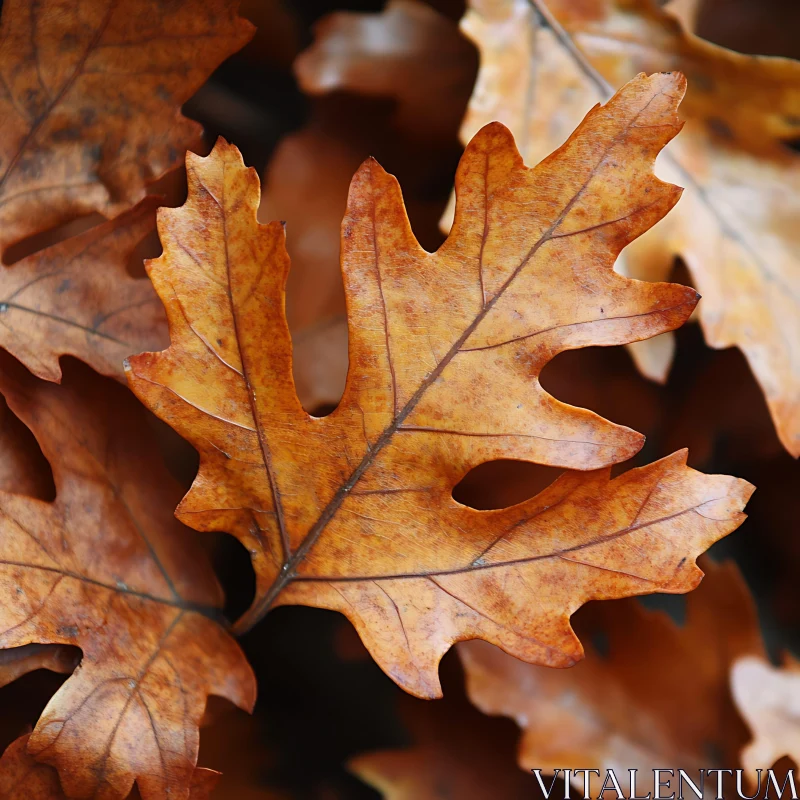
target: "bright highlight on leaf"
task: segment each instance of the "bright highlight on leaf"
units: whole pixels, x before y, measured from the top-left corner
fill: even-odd
[[[673,329],[686,320],[698,300],[695,291],[681,285],[635,282],[612,271],[622,247],[664,216],[679,198],[680,190],[653,177],[653,159],[681,127],[675,111],[686,84],[680,74],[661,74],[632,80],[607,105],[593,109],[566,144],[534,169],[525,168],[509,132],[501,124],[488,125],[469,144],[458,169],[456,219],[449,240],[434,254],[421,250],[411,231],[396,181],[369,159],[353,179],[342,231],[342,268],[348,300],[350,369],[342,403],[329,417],[306,415],[293,391],[290,337],[283,313],[283,290],[289,268],[281,223],[258,225],[259,180],[233,147],[221,140],[208,158],[188,157],[189,197],[184,207],[158,212],[164,254],[148,268],[169,315],[171,348],[130,359],[129,380],[138,397],[200,450],[201,470],[176,514],[198,530],[229,530],[250,550],[258,576],[257,598],[238,628],[250,626],[274,605],[297,603],[338,610],[349,617],[380,666],[407,690],[422,697],[439,696],[438,661],[455,641],[480,637],[527,661],[559,667],[573,665],[583,654],[569,623],[570,614],[588,600],[654,592],[685,592],[695,587],[702,574],[693,561],[702,551],[739,525],[751,485],[726,476],[704,476],[686,467],[683,452],[609,481],[608,466],[632,456],[642,446],[642,435],[550,397],[536,380],[543,366],[559,352],[583,346],[622,344]],[[484,513],[454,502],[451,489],[470,468],[498,457],[526,460],[574,469],[526,504]]]

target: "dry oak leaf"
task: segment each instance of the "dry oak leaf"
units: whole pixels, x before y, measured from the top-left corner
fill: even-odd
[[[146,347],[166,346],[169,337],[163,309],[148,279],[135,279],[127,273],[127,264],[140,241],[155,227],[156,198],[147,198],[135,208],[81,235],[72,237],[26,258],[10,267],[0,267],[0,345],[19,359],[38,377],[57,382],[61,377],[59,357],[66,354],[76,356],[103,374],[123,378],[123,358]]]
[[[62,386],[41,382],[6,356],[0,375],[0,388],[12,410],[32,429],[52,467],[58,496],[52,504],[17,494],[0,493],[0,648],[20,648],[35,643],[78,646],[83,651],[80,665],[47,705],[27,744],[29,755],[58,769],[64,790],[70,797],[108,800],[127,797],[136,778],[144,800],[187,797],[197,757],[199,723],[209,694],[220,695],[249,710],[254,701],[255,679],[239,647],[218,622],[221,592],[210,566],[190,534],[170,513],[181,492],[162,464],[141,410],[124,388],[83,368]],[[34,656],[29,668],[45,666]]]
[[[145,195],[145,186],[179,164],[186,148],[200,143],[201,125],[182,116],[179,109],[222,61],[245,44],[254,33],[251,24],[236,16],[237,0],[76,0],[70,4],[54,0],[5,0],[0,31],[0,251],[23,238],[94,211],[113,217],[138,202]]]
[[[615,769],[626,796],[633,794],[626,780],[629,769],[639,769],[636,795],[659,794],[652,780],[653,768],[682,768],[697,782],[699,768],[728,767],[737,762],[739,750],[747,738],[728,686],[730,670],[738,657],[762,656],[764,652],[755,604],[744,580],[733,562],[718,566],[707,560],[703,565],[707,573],[699,588],[687,598],[687,621],[680,627],[662,611],[648,611],[635,599],[583,609],[575,624],[584,639],[603,635],[607,653],[588,646],[587,659],[567,673],[522,663],[484,642],[465,642],[456,647],[465,669],[468,696],[484,713],[512,717],[522,730],[517,759],[522,770],[541,769],[544,776],[565,769],[597,769],[603,777],[608,769]],[[597,797],[603,778],[591,777],[591,795]],[[583,775],[574,776],[575,787],[583,787]]]
[[[63,790],[59,781],[58,773],[54,768],[36,761],[27,751],[27,743],[30,736],[24,735],[11,744],[0,759],[0,796],[5,800],[70,800]],[[205,768],[195,768],[190,787],[189,800],[210,800],[213,791],[219,779],[219,773]],[[140,795],[135,789],[128,800],[139,800]]]
[[[707,342],[718,349],[737,345],[745,354],[767,400],[780,439],[791,454],[800,457],[800,242],[796,222],[800,209],[800,157],[783,144],[800,134],[800,63],[788,59],[745,56],[708,43],[683,30],[679,22],[653,0],[471,0],[461,26],[480,48],[482,65],[461,133],[465,142],[488,120],[500,120],[514,132],[527,164],[535,164],[565,140],[586,109],[641,71],[680,70],[689,77],[689,89],[681,110],[686,128],[659,160],[658,175],[687,187],[677,211],[627,249],[617,267],[621,273],[646,280],[666,280],[676,254],[682,255],[704,300],[698,311]],[[638,366],[647,376],[664,381],[675,347],[671,337],[633,347]]]
[[[687,319],[697,300],[689,287],[631,281],[611,269],[621,248],[669,210],[680,192],[652,175],[653,157],[679,127],[675,110],[684,86],[680,75],[658,75],[633,81],[605,106],[594,109],[566,145],[532,171],[524,167],[509,131],[497,123],[482,130],[465,150],[457,175],[459,202],[452,234],[436,253],[424,252],[411,232],[397,181],[369,159],[353,178],[342,233],[342,268],[348,300],[350,369],[341,405],[326,418],[305,414],[293,388],[291,343],[282,305],[289,264],[282,224],[257,224],[258,178],[232,146],[220,140],[208,158],[188,155],[189,197],[183,209],[159,209],[158,225],[165,253],[147,269],[167,309],[172,343],[167,351],[131,357],[128,381],[139,398],[200,450],[201,470],[176,515],[197,529],[233,532],[251,552],[258,579],[255,603],[236,627],[243,631],[276,604],[301,604],[339,610],[351,620],[377,663],[406,690],[423,697],[440,696],[437,663],[453,642],[484,637],[525,660],[556,666],[571,666],[583,652],[569,624],[569,615],[587,600],[656,591],[688,592],[702,576],[693,558],[740,524],[750,484],[723,476],[705,477],[685,467],[681,453],[610,482],[606,465],[626,459],[642,447],[641,435],[550,397],[536,381],[540,369],[560,351],[591,345],[613,345],[672,329]],[[451,489],[473,466],[503,457],[596,472],[566,476],[536,499],[498,512],[480,512],[453,501]]]
[[[787,656],[783,667],[777,668],[768,663],[763,656],[743,656],[734,664],[731,674],[731,689],[740,712],[746,721],[753,738],[741,752],[742,767],[754,776],[757,769],[769,769],[786,755],[800,765],[800,664],[794,659]]]

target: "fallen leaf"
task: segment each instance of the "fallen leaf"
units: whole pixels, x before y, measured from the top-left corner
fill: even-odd
[[[656,793],[652,769],[682,768],[697,782],[699,768],[729,767],[735,760],[745,735],[728,688],[728,674],[737,656],[764,653],[755,606],[748,589],[733,561],[721,566],[706,561],[707,574],[700,587],[687,598],[687,622],[680,628],[663,612],[648,611],[636,600],[587,608],[577,627],[585,639],[602,634],[608,651],[605,655],[590,645],[586,660],[568,672],[549,670],[518,661],[485,642],[464,642],[457,647],[466,672],[468,696],[486,714],[513,717],[522,730],[518,760],[522,770],[541,769],[544,776],[559,770],[580,769],[615,770],[626,795],[631,795],[628,769],[639,769],[636,794]],[[595,797],[603,781],[592,776],[591,793]],[[583,787],[583,775],[573,777],[574,786]]]
[[[287,321],[293,332],[293,374],[297,393],[303,407],[312,413],[321,408],[336,406],[342,395],[347,368],[347,335],[344,294],[338,260],[341,220],[345,211],[347,187],[362,158],[358,147],[313,122],[307,127],[284,138],[277,147],[266,172],[258,217],[265,222],[278,218],[285,220],[290,233],[289,247],[293,266],[287,284],[285,308]]]
[[[477,64],[474,48],[461,34],[456,24],[420,0],[389,0],[383,12],[366,14],[342,11],[325,16],[315,27],[313,44],[299,55],[293,66],[301,89],[312,96],[335,91],[348,91],[371,96],[394,98],[397,102],[396,125],[416,138],[450,139],[455,134],[473,85]]]
[[[293,265],[286,286],[285,309],[294,347],[293,370],[297,393],[303,407],[311,413],[334,407],[342,397],[347,369],[347,337],[345,300],[338,254],[342,223],[350,180],[366,156],[380,152],[403,174],[406,206],[415,231],[427,241],[442,241],[437,226],[442,207],[430,198],[430,184],[440,182],[439,173],[450,160],[449,149],[426,140],[424,148],[408,144],[389,123],[385,110],[375,108],[339,95],[315,100],[307,126],[281,139],[266,170],[258,215],[260,221],[284,220],[288,230],[287,249]],[[458,125],[454,120],[453,138]]]
[[[377,790],[385,800],[441,800],[446,797],[461,800],[486,800],[487,796],[506,800],[531,800],[542,797],[534,777],[519,770],[515,763],[515,732],[507,720],[492,719],[481,714],[463,697],[463,689],[451,693],[449,681],[447,697],[436,703],[423,702],[406,695],[398,699],[399,716],[413,743],[410,747],[365,753],[349,760],[348,769]]]
[[[72,647],[61,645],[39,644],[29,644],[23,646],[0,650],[0,687],[7,685],[23,675],[38,669],[46,669],[56,673],[71,674],[80,661],[80,655]]]
[[[124,389],[82,367],[61,386],[41,382],[6,356],[0,374],[0,388],[12,410],[31,428],[53,469],[57,495],[52,503],[0,492],[0,648],[19,648],[35,643],[78,646],[83,651],[80,665],[47,705],[28,743],[28,751],[37,761],[57,767],[66,793],[74,798],[124,798],[130,793],[135,778],[144,799],[187,798],[197,756],[199,723],[209,694],[220,695],[249,710],[254,702],[254,677],[237,645],[220,624],[221,591],[200,547],[170,513],[181,490],[163,466],[139,407]]]
[[[29,236],[94,211],[114,217],[143,198],[148,184],[179,164],[187,147],[200,144],[201,126],[179,114],[180,107],[222,61],[245,44],[254,33],[251,24],[236,16],[237,0],[133,0],[123,3],[107,0],[66,4],[57,0],[5,0],[2,10],[2,49],[0,69],[0,249]]]
[[[788,657],[784,666],[776,669],[762,657],[749,655],[738,659],[731,672],[731,689],[738,708],[747,723],[753,738],[741,752],[742,764],[746,771],[754,775],[757,769],[768,769],[785,756],[790,757],[796,764],[800,763],[800,663]]]
[[[552,0],[473,0],[461,26],[480,48],[482,66],[461,134],[465,142],[488,120],[501,120],[515,133],[526,163],[535,164],[562,143],[587,109],[641,71],[682,70],[689,78],[689,91],[680,112],[687,121],[683,133],[660,158],[659,175],[687,187],[675,212],[626,250],[617,268],[623,274],[650,280],[665,280],[678,253],[685,259],[703,301],[698,310],[706,338],[712,348],[741,347],[765,394],[781,441],[793,456],[800,456],[800,269],[800,246],[795,221],[800,211],[800,157],[783,144],[800,134],[800,64],[786,59],[744,56],[708,43],[683,30],[677,20],[653,0],[591,0],[586,3]],[[664,338],[656,345],[637,345],[634,354],[644,374],[663,381],[675,346]]]
[[[28,734],[17,740],[8,747],[0,760],[0,796],[5,800],[69,800],[62,790],[57,771],[52,767],[38,762],[27,752]],[[188,800],[210,800],[220,774],[210,769],[196,768],[192,777]],[[130,800],[141,797],[137,791],[130,796]]]
[[[457,175],[459,203],[452,235],[434,255],[421,250],[410,229],[397,182],[369,159],[353,179],[343,230],[342,266],[348,298],[350,369],[342,403],[324,419],[305,414],[293,390],[290,337],[283,312],[283,290],[289,266],[281,223],[257,224],[258,177],[222,139],[207,158],[188,155],[189,197],[183,209],[160,209],[158,221],[164,254],[147,268],[167,309],[172,343],[168,350],[130,358],[129,381],[139,398],[200,451],[200,474],[175,513],[198,530],[225,530],[237,536],[250,551],[258,578],[256,600],[236,629],[252,625],[274,604],[304,604],[341,611],[352,621],[374,658],[402,688],[423,697],[440,696],[437,663],[454,641],[480,637],[498,643],[521,659],[567,667],[583,655],[568,618],[586,600],[657,591],[681,592],[693,589],[701,575],[693,558],[740,524],[750,484],[723,476],[704,476],[687,468],[683,452],[609,482],[607,465],[626,459],[641,448],[641,435],[550,397],[537,382],[538,371],[558,352],[594,344],[619,344],[677,327],[692,312],[697,294],[685,286],[630,281],[611,269],[621,248],[670,209],[679,191],[652,176],[654,155],[679,129],[675,109],[684,85],[681,75],[657,75],[632,81],[604,107],[594,109],[566,145],[533,171],[524,167],[509,131],[497,123],[482,130],[467,148]],[[452,486],[477,464],[503,457],[595,472],[566,475],[532,501],[494,512],[479,512],[452,501]]]
[[[4,398],[0,395],[0,491],[33,496],[46,500],[52,493],[52,478],[46,461],[38,450],[35,440],[30,432],[8,408]]]
[[[127,274],[127,264],[140,241],[155,227],[156,198],[148,198],[132,210],[81,235],[70,238],[26,258],[10,267],[0,267],[0,345],[19,359],[38,377],[58,382],[62,376],[58,357],[68,354],[78,357],[103,374],[121,378],[123,358],[146,347],[166,346],[168,339],[166,317],[148,279],[135,279]]]
[[[667,0],[665,5],[670,14],[680,22],[684,30],[696,33],[697,22],[705,0]]]

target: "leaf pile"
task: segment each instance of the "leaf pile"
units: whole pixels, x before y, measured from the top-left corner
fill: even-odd
[[[798,455],[796,245],[791,219],[797,203],[798,67],[792,60],[739,55],[687,32],[711,13],[694,3],[647,0],[470,0],[460,27],[453,4],[393,0],[378,14],[340,9],[317,22],[309,4],[223,0],[6,0],[0,23],[0,376],[0,800],[185,800],[363,796],[355,774],[391,799],[538,797],[533,769],[596,768],[742,766],[748,776],[800,754],[797,661],[769,661],[791,637],[757,619],[771,607],[785,627],[796,619],[793,471],[738,350],[715,355],[688,329],[670,386],[644,382],[616,344],[630,347],[640,371],[663,382],[673,357],[673,333],[696,311],[712,346],[738,345],[761,384],[784,447]],[[753,506],[760,533],[727,542],[757,592],[754,599],[735,566],[697,558],[743,523],[753,479],[764,487]],[[688,593],[685,623],[644,607],[634,596]],[[679,254],[689,267],[693,287],[666,282]],[[438,225],[454,184],[446,237]]]
[[[60,387],[38,381],[6,358],[0,378],[0,388],[12,410],[31,428],[52,467],[57,493],[53,503],[0,492],[0,646],[9,654],[36,642],[80,647],[81,665],[47,705],[26,747],[38,761],[58,767],[65,792],[72,797],[126,797],[136,778],[145,798],[187,792],[197,758],[199,724],[208,694],[220,695],[249,710],[256,696],[253,674],[238,646],[216,619],[222,597],[209,563],[186,530],[171,515],[181,491],[162,465],[140,410],[123,389],[82,370],[74,382]],[[27,663],[27,670],[39,667],[47,651]],[[14,668],[13,660],[0,665],[0,671]]]

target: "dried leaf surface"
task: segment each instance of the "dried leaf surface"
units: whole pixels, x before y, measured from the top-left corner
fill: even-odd
[[[745,656],[736,661],[731,672],[731,687],[738,709],[746,721],[753,738],[742,751],[741,758],[743,767],[754,776],[757,769],[768,769],[785,756],[800,764],[800,666],[794,659],[788,659],[785,666],[777,668],[768,663],[763,657]]]
[[[69,354],[78,357],[103,374],[122,377],[122,363],[125,357],[146,347],[166,346],[168,335],[163,309],[148,280],[132,278],[127,272],[127,265],[137,244],[155,227],[156,198],[149,198],[130,211],[81,235],[67,239],[8,267],[0,267],[0,345],[21,360],[36,376],[58,382],[62,376],[58,357]]]
[[[683,452],[609,482],[608,466],[638,451],[643,437],[590,412],[560,403],[538,385],[538,372],[559,351],[595,344],[619,344],[674,328],[686,319],[697,301],[694,291],[682,286],[631,281],[611,269],[622,247],[668,211],[679,191],[652,176],[653,157],[679,128],[675,110],[684,86],[681,75],[659,75],[630,82],[607,106],[594,109],[567,144],[534,170],[525,169],[507,128],[490,124],[467,147],[457,177],[459,203],[452,235],[435,254],[421,250],[410,229],[396,181],[369,159],[353,179],[342,232],[342,266],[348,299],[350,368],[342,402],[330,416],[316,419],[303,412],[293,388],[290,337],[282,310],[289,263],[281,224],[257,225],[258,180],[233,147],[220,140],[209,158],[188,157],[189,197],[184,208],[159,210],[159,229],[165,253],[148,268],[169,317],[172,345],[166,352],[132,357],[128,377],[137,396],[201,451],[200,473],[176,513],[199,530],[226,530],[238,536],[252,554],[258,578],[258,596],[240,630],[276,604],[298,603],[339,610],[350,618],[380,666],[407,690],[424,697],[439,696],[438,661],[454,641],[484,637],[523,659],[554,666],[571,666],[583,652],[569,625],[569,614],[589,599],[656,591],[688,592],[701,576],[693,558],[740,523],[750,484],[723,476],[704,476],[687,468]],[[454,502],[451,488],[475,465],[504,457],[595,472],[566,475],[538,498],[499,512],[479,512]]]
[[[736,345],[743,350],[765,394],[782,443],[796,457],[800,453],[800,241],[796,232],[800,191],[800,157],[783,144],[800,133],[800,64],[787,59],[744,56],[706,42],[683,30],[677,20],[651,0],[592,0],[586,4],[555,0],[472,0],[461,27],[479,46],[483,65],[462,131],[465,142],[488,120],[500,120],[515,133],[526,163],[535,164],[566,139],[587,108],[641,71],[680,70],[688,76],[689,90],[680,112],[687,121],[683,132],[659,161],[659,175],[687,187],[676,211],[627,250],[617,268],[624,274],[650,280],[665,280],[676,253],[683,257],[704,300],[698,309],[707,341],[717,349]],[[673,344],[663,339],[656,347],[634,350],[641,370],[652,378],[663,379],[671,361]]]
[[[145,185],[181,163],[185,148],[199,144],[201,127],[180,114],[180,107],[224,59],[244,45],[252,35],[252,25],[236,15],[237,0],[179,0],[167,3],[156,0],[79,0],[75,2],[10,0],[3,3],[0,60],[0,248],[78,216],[97,211],[112,217],[138,202],[145,193]]]
[[[254,701],[254,677],[237,645],[215,618],[222,598],[212,570],[190,535],[170,514],[180,491],[163,466],[139,409],[124,389],[83,369],[62,387],[42,382],[6,358],[0,378],[0,387],[10,407],[32,429],[53,469],[57,493],[54,503],[0,492],[0,648],[20,648],[37,643],[76,646],[83,652],[80,666],[49,702],[28,742],[28,752],[39,761],[58,768],[65,791],[73,798],[126,798],[136,778],[144,799],[187,798],[197,756],[198,726],[209,694],[221,695],[248,709]],[[41,658],[31,658],[30,668],[42,667]]]
[[[70,800],[60,785],[57,771],[48,765],[37,762],[27,751],[28,735],[17,740],[8,747],[0,760],[0,796],[5,800]],[[196,768],[192,777],[189,800],[209,800],[220,775],[211,769]],[[135,792],[130,799],[139,798],[139,793]]]
[[[732,562],[720,567],[706,561],[707,575],[700,587],[688,597],[687,622],[681,628],[662,612],[648,611],[636,600],[588,609],[579,633],[605,635],[607,655],[589,646],[586,660],[566,673],[522,663],[484,642],[464,642],[457,647],[466,671],[468,695],[487,714],[513,717],[523,731],[518,758],[522,770],[538,768],[546,775],[558,769],[598,769],[603,777],[608,769],[614,768],[627,796],[631,787],[623,781],[629,769],[640,769],[637,794],[657,793],[652,783],[653,768],[683,768],[696,780],[698,768],[725,767],[735,763],[744,735],[728,686],[729,670],[738,656],[764,653],[755,607],[745,582]],[[597,794],[601,783],[593,776],[592,797]],[[575,785],[583,787],[583,776],[576,776]]]

